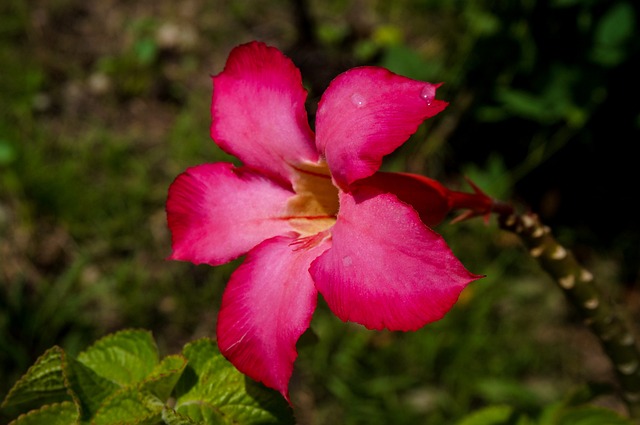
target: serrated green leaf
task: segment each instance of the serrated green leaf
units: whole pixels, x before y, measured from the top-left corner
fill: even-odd
[[[36,361],[16,383],[12,388],[5,398],[2,404],[1,408],[13,407],[18,405],[34,407],[38,407],[48,403],[70,401],[71,399],[66,389],[62,368],[64,353],[60,347],[54,346],[39,357]]]
[[[136,386],[132,386],[119,390],[103,402],[93,418],[92,425],[114,425],[118,424],[139,425],[155,425],[161,420],[162,412],[165,407],[164,403],[154,395],[147,391],[142,390]]]
[[[582,406],[584,407],[570,408],[565,410],[559,417],[557,425],[634,425],[634,422],[621,416],[612,410],[594,406]]]
[[[118,389],[118,386],[109,380],[98,375],[90,368],[67,355],[63,364],[63,370],[67,381],[68,387],[81,410],[81,417],[83,420],[91,418],[99,408],[101,403]]]
[[[59,403],[49,404],[40,408],[40,409],[30,411],[29,413],[22,415],[8,425],[66,425],[77,424],[79,417],[79,413],[75,404],[69,401]]]
[[[186,358],[181,355],[172,355],[164,358],[141,384],[142,388],[153,394],[161,400],[166,401],[169,397],[187,364]]]
[[[125,386],[140,382],[148,376],[159,363],[158,349],[150,332],[145,330],[124,330],[107,336],[101,339],[78,356],[78,361],[91,369],[97,374],[121,386]]]
[[[464,417],[457,425],[496,425],[507,424],[509,419],[513,413],[513,408],[505,405],[496,405],[494,406],[490,406],[474,412]]]
[[[188,417],[180,414],[174,410],[166,406],[162,413],[162,419],[166,425],[199,425],[204,423],[202,422],[197,422],[192,420]]]
[[[201,339],[186,345],[183,352],[189,363],[175,389],[176,400],[175,411],[195,421],[200,421],[205,424],[295,424],[291,408],[280,394],[249,379],[235,369],[220,353],[215,343],[209,339]]]

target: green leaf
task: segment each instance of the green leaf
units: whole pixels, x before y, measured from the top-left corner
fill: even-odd
[[[15,160],[17,156],[16,151],[13,147],[8,141],[0,139],[0,166],[7,165],[11,163]]]
[[[566,407],[566,400],[562,401],[553,403],[545,406],[539,415],[538,420],[538,425],[557,425],[557,419],[561,413]]]
[[[545,99],[524,91],[506,88],[501,88],[496,93],[496,98],[504,105],[507,110],[516,115],[543,123],[550,123],[560,119],[562,114],[558,111],[556,105],[548,102]]]
[[[291,408],[280,394],[253,381],[243,375],[221,355],[215,343],[209,339],[201,339],[186,345],[183,352],[189,363],[175,389],[176,401],[175,410],[180,414],[205,424],[295,424]]]
[[[137,384],[128,386],[117,391],[103,402],[94,417],[93,423],[97,425],[125,424],[156,424],[160,419],[166,406],[164,402],[169,398],[187,363],[187,359],[180,355],[166,356],[143,381]]]
[[[498,199],[507,199],[511,198],[511,191],[513,187],[513,180],[511,175],[505,164],[503,157],[496,153],[490,153],[486,162],[481,168],[475,163],[464,164],[463,169],[463,174],[489,195]]]
[[[627,54],[625,50],[625,43],[633,37],[635,26],[635,14],[632,6],[626,2],[620,2],[607,11],[598,23],[595,34],[594,47],[592,54],[594,60],[605,66],[614,66],[624,60]]]
[[[27,404],[30,407],[38,407],[44,404],[72,400],[66,390],[62,368],[64,353],[60,347],[56,346],[48,350],[41,356],[35,362],[12,388],[4,400],[1,407],[4,408],[21,405],[22,411],[28,410]]]
[[[494,425],[507,424],[509,419],[513,413],[513,408],[509,406],[496,405],[487,407],[472,413],[468,415],[456,424],[459,425]]]
[[[117,385],[107,379],[100,376],[91,369],[73,358],[67,355],[63,366],[63,370],[68,383],[69,389],[72,392],[74,399],[81,409],[81,419],[88,419],[92,417],[105,399],[118,389]]]
[[[499,17],[480,7],[474,7],[472,2],[468,7],[464,8],[465,21],[469,28],[469,31],[477,37],[480,36],[489,36],[499,31],[502,23]]]
[[[159,356],[157,347],[150,332],[145,330],[124,330],[104,337],[78,356],[78,361],[86,366],[102,377],[106,378],[120,386],[124,386],[140,382],[151,373],[159,362]]]
[[[619,415],[615,412],[611,410],[594,406],[582,406],[584,407],[566,409],[560,416],[557,425],[632,425],[636,423]]]
[[[595,34],[596,43],[608,46],[616,46],[622,44],[632,36],[635,28],[635,20],[633,7],[628,2],[619,2],[609,9],[599,22]]]
[[[100,407],[93,418],[92,425],[114,425],[118,424],[143,425],[155,425],[161,420],[162,412],[165,407],[164,403],[154,395],[147,391],[142,390],[136,386],[131,386],[118,391],[108,398]]]
[[[162,419],[166,425],[189,425],[200,424],[203,422],[196,422],[192,420],[188,417],[180,414],[174,410],[166,406],[162,413]]]
[[[61,403],[49,404],[39,409],[30,411],[29,413],[22,415],[8,425],[65,425],[76,424],[79,416],[77,407],[71,401],[66,401]]]
[[[442,62],[436,57],[432,58],[428,61],[423,58],[415,51],[403,45],[393,45],[385,48],[383,54],[380,65],[392,71],[401,75],[420,80],[430,81],[438,78],[439,75],[442,75]]]
[[[162,361],[142,383],[142,388],[150,392],[163,401],[167,400],[174,388],[187,364],[186,358],[181,355],[166,356]]]
[[[520,408],[526,407],[535,408],[541,401],[541,394],[539,394],[515,380],[503,378],[489,378],[481,380],[477,384],[477,392],[486,400],[490,403],[497,404],[506,404],[518,406]]]
[[[155,41],[151,38],[142,38],[136,42],[134,48],[137,60],[141,65],[148,65],[152,63],[156,58],[158,53],[158,46]]]

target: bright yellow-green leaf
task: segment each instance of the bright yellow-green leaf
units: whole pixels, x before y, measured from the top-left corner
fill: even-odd
[[[11,407],[21,405],[29,405],[29,407],[38,407],[44,404],[59,401],[72,400],[66,391],[62,369],[63,350],[59,347],[55,346],[48,350],[41,356],[36,361],[12,388],[2,403],[2,408]]]
[[[29,413],[20,416],[15,420],[8,425],[69,425],[77,423],[78,419],[78,411],[76,406],[72,402],[67,401],[60,403],[56,403],[47,405],[39,409],[30,411]]]
[[[205,424],[273,424],[283,425],[295,423],[291,408],[280,394],[253,381],[242,374],[220,354],[215,343],[209,339],[201,339],[186,345],[182,353],[189,361],[181,379],[176,386],[176,401],[175,410],[180,414]]]
[[[142,382],[141,387],[155,395],[160,399],[164,401],[168,399],[176,384],[180,378],[183,371],[186,366],[187,362],[186,358],[181,355],[166,356],[156,367],[148,377]]]
[[[468,415],[455,425],[500,425],[507,424],[507,421],[513,413],[513,408],[509,406],[497,405],[493,406],[490,406],[474,412]]]
[[[104,337],[78,356],[78,361],[91,369],[99,375],[121,386],[132,384],[140,382],[148,376],[159,363],[159,356],[157,347],[150,332],[145,330],[124,330]]]
[[[165,407],[164,403],[154,395],[148,392],[133,386],[118,391],[108,398],[104,402],[94,416],[92,420],[92,425],[118,425],[122,424],[139,425],[153,425],[158,424],[162,416],[162,412]]]

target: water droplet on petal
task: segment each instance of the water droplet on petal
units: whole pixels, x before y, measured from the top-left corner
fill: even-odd
[[[342,258],[343,264],[343,265],[347,267],[351,266],[353,262],[352,258],[350,256],[346,256]]]
[[[426,84],[428,85],[425,85],[421,92],[420,97],[426,101],[427,105],[430,105],[435,98],[436,88],[436,86],[430,84]]]
[[[358,93],[354,93],[351,97],[352,102],[356,107],[361,108],[365,106],[366,104],[366,100],[363,95],[362,95]]]

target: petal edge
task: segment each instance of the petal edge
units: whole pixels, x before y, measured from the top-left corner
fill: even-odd
[[[280,218],[287,215],[286,204],[293,193],[258,173],[245,167],[237,168],[229,163],[214,163],[191,167],[177,177],[170,186],[166,205],[167,221],[172,237],[172,253],[169,259],[216,265],[223,264],[245,253],[264,240],[292,230],[287,221]]]
[[[383,157],[401,146],[426,118],[432,117],[443,110],[448,103],[434,98],[438,85],[410,79],[393,73],[383,68],[370,66],[365,66],[352,69],[341,74],[333,80],[321,98],[316,117],[316,144],[320,153],[325,156],[334,178],[340,187],[346,190],[348,185],[355,181],[369,176],[379,169]]]
[[[211,137],[225,151],[239,158],[244,164],[283,181],[290,182],[291,171],[290,166],[304,161],[317,162],[318,155],[313,142],[313,134],[308,123],[305,102],[307,94],[303,86],[300,72],[289,58],[277,49],[260,42],[251,42],[234,48],[230,54],[224,70],[213,78],[213,85]]]
[[[224,292],[217,325],[218,344],[223,355],[233,363],[238,370],[278,391],[289,401],[288,386],[297,354],[296,342],[309,326],[317,300],[317,292],[308,270],[310,262],[326,248],[326,243],[304,248],[298,248],[295,235],[290,234],[269,239],[250,251],[245,261],[233,274]]]
[[[442,237],[425,226],[411,207],[401,202],[393,195],[366,188],[352,194],[342,193],[340,215],[332,230],[332,246],[313,262],[310,270],[318,290],[322,294],[330,308],[340,319],[359,323],[370,329],[383,329],[409,331],[418,329],[428,323],[441,319],[454,305],[460,293],[468,283],[480,277],[467,271],[447,246]]]

